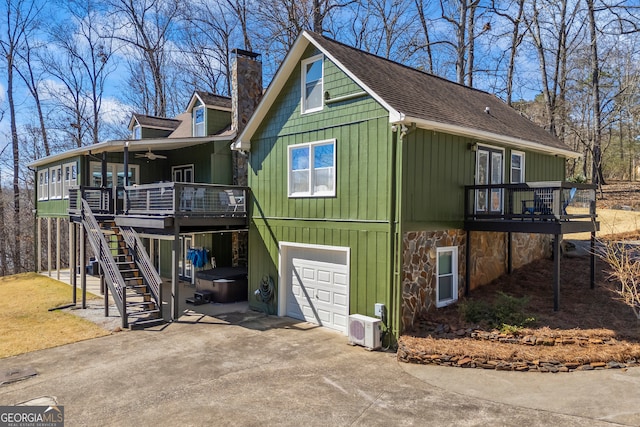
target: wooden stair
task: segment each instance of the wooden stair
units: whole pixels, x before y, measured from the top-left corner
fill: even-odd
[[[122,314],[127,317],[127,323],[130,328],[146,327],[156,325],[164,322],[160,308],[154,299],[146,283],[145,278],[136,264],[133,253],[128,246],[115,223],[112,220],[108,221],[104,221],[101,225],[106,238],[109,243],[109,249],[124,281],[123,286],[125,289],[123,301],[126,313]]]

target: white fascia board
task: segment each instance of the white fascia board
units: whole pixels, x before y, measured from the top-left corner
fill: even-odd
[[[231,146],[232,150],[250,151],[251,147],[251,139],[260,124],[275,101],[287,81],[299,63],[303,53],[310,43],[314,45],[325,57],[332,61],[335,65],[381,105],[396,119],[402,115],[394,109],[381,97],[373,91],[356,76],[343,64],[341,63],[319,44],[313,38],[307,31],[303,31],[294,44],[282,63],[280,67],[266,91],[251,118],[237,140]]]
[[[304,32],[298,38],[286,56],[261,99],[253,114],[242,132],[237,139],[231,146],[232,150],[250,151],[251,147],[251,139],[259,126],[277,98],[288,79],[297,65],[308,44],[308,39],[304,37]]]
[[[390,116],[390,122],[404,124],[408,126],[415,123],[418,128],[437,131],[454,134],[467,137],[477,138],[489,142],[493,141],[504,144],[508,146],[523,149],[527,149],[548,154],[559,155],[571,158],[580,158],[581,154],[568,149],[564,149],[548,146],[535,142],[517,138],[510,137],[502,135],[470,128],[427,120],[418,118],[408,117],[401,113],[399,113],[400,120],[395,120]]]
[[[328,58],[343,72],[349,77],[368,94],[373,98],[385,109],[389,112],[390,116],[398,116],[402,114],[398,112],[392,107],[381,97],[364,83],[354,74],[349,69],[349,68],[336,59],[331,53],[327,51],[308,34],[305,30],[302,35],[307,38],[310,42]]]
[[[179,138],[146,139],[134,140],[112,140],[82,147],[45,157],[39,159],[27,164],[28,167],[37,167],[80,155],[86,155],[90,153],[96,154],[104,152],[123,152],[124,146],[128,141],[128,147],[130,152],[139,152],[146,151],[150,149],[164,150],[172,150],[197,145],[208,142],[223,141],[229,141],[234,138],[235,134],[230,134],[223,136],[191,137]]]

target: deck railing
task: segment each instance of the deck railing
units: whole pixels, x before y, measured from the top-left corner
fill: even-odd
[[[247,217],[247,187],[194,183],[183,183],[165,182],[149,184],[135,185],[118,189],[119,200],[115,200],[112,188],[89,187],[77,186],[69,189],[69,212],[76,215],[80,213],[83,199],[87,202],[94,214],[126,214],[164,216],[208,216],[231,217]]]
[[[546,182],[532,182],[520,184],[498,184],[465,186],[465,220],[493,220],[497,219],[512,220],[554,220],[595,219],[595,203],[596,185],[554,181]]]
[[[246,217],[247,188],[243,187],[208,184],[167,182],[167,183],[144,184],[126,187],[125,191],[127,196],[126,213],[130,214],[153,215],[215,216],[238,217]]]
[[[92,187],[80,186],[69,187],[69,212],[72,214],[80,214],[82,207],[82,200],[86,201],[91,210],[95,214],[108,214],[113,213],[112,192],[111,188]]]

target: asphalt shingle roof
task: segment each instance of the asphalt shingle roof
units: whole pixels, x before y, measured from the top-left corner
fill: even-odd
[[[137,121],[141,126],[146,127],[157,128],[161,129],[174,130],[179,126],[181,121],[179,120],[164,118],[139,114],[134,114],[134,116]]]
[[[391,107],[409,117],[491,133],[528,141],[555,148],[569,150],[571,149],[546,130],[528,119],[494,95],[458,84],[450,81],[359,50],[314,33],[308,33],[310,37]]]
[[[232,108],[232,101],[230,97],[212,94],[212,93],[201,91],[196,91],[196,93],[205,104],[205,105],[213,107]]]

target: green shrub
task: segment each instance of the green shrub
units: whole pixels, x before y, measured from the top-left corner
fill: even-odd
[[[492,305],[482,301],[470,300],[466,300],[460,303],[459,308],[459,312],[461,316],[465,321],[473,323],[485,323],[506,333],[514,333],[521,329],[527,324],[536,320],[525,313],[525,308],[529,300],[527,296],[519,298],[512,296],[502,292],[498,292],[498,296]]]

